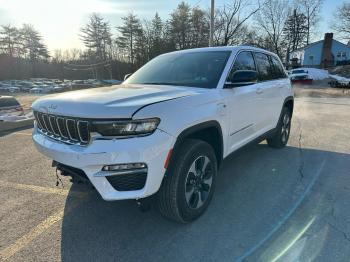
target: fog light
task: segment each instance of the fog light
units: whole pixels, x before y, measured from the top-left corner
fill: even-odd
[[[129,170],[142,169],[147,167],[148,166],[144,163],[128,163],[126,164],[120,164],[104,166],[102,169],[102,171],[120,171]]]

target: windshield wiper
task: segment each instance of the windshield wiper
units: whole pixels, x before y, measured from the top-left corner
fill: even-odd
[[[139,84],[152,85],[170,85],[179,86],[180,84],[168,82],[144,82],[146,83],[141,83]]]

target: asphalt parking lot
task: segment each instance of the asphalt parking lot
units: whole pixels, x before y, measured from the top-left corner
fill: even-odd
[[[296,101],[290,141],[287,147],[281,150],[270,149],[264,142],[246,147],[226,159],[219,175],[216,193],[208,210],[200,219],[191,224],[179,225],[164,219],[153,209],[145,213],[140,212],[133,201],[104,202],[93,189],[86,185],[72,185],[67,178],[62,178],[63,185],[56,186],[56,176],[50,160],[39,154],[32,145],[30,129],[0,135],[0,194],[1,198],[0,213],[0,260],[15,261],[314,261],[349,261],[350,249],[350,98],[322,98],[298,97]]]

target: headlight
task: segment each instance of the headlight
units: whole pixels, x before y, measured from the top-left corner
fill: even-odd
[[[92,123],[92,131],[97,132],[104,136],[129,136],[148,135],[153,133],[157,127],[161,120],[157,118],[150,118],[152,119],[131,120],[127,120],[105,121],[96,121]]]

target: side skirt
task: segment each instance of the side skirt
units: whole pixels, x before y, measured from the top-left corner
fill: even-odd
[[[229,157],[233,155],[238,153],[239,152],[243,149],[253,144],[257,144],[268,138],[270,138],[274,136],[274,135],[277,131],[277,127],[268,131],[256,138],[249,142],[243,146],[237,149],[226,156],[223,160],[224,160]],[[221,168],[222,165],[221,164],[219,168]]]

